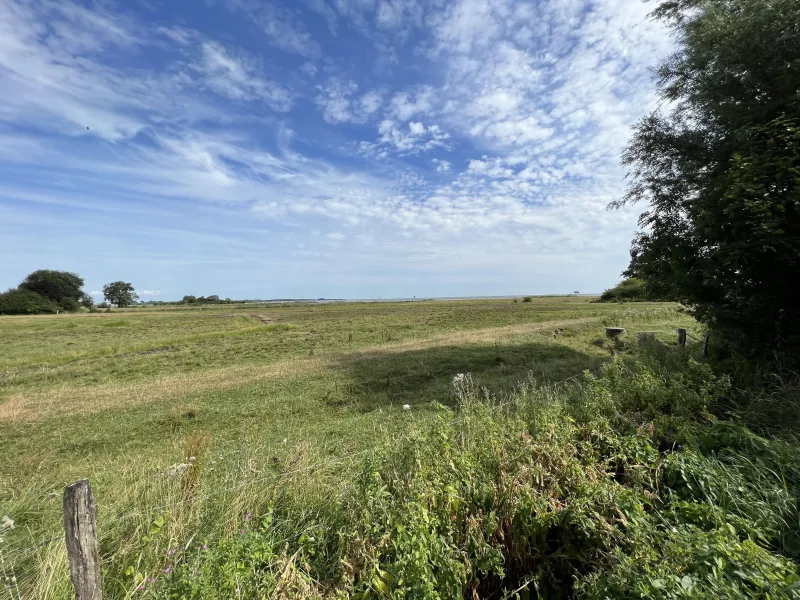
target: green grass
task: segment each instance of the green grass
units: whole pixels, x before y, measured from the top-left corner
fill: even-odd
[[[109,575],[123,579],[120,567],[135,559],[152,571],[164,566],[161,544],[183,544],[193,535],[217,539],[231,533],[244,512],[299,466],[309,469],[314,491],[326,481],[339,482],[349,466],[359,463],[352,455],[372,449],[383,439],[420,426],[435,416],[435,403],[454,404],[452,380],[457,373],[469,373],[478,386],[499,397],[510,395],[521,381],[556,382],[600,367],[629,342],[612,345],[603,337],[606,324],[628,327],[631,341],[636,331],[657,331],[664,341],[674,345],[674,327],[683,326],[698,334],[698,326],[676,306],[667,304],[600,305],[581,298],[532,298],[532,302],[474,301],[270,306],[172,310],[139,310],[96,314],[0,318],[0,514],[14,517],[16,528],[3,534],[4,568],[17,574],[21,593],[30,597],[69,597],[69,588],[61,541],[36,545],[61,533],[60,492],[65,484],[88,476],[98,499],[101,552]],[[170,511],[160,542],[142,551],[141,539],[164,508],[175,501],[184,503]],[[164,475],[171,465],[199,456],[191,484]],[[118,583],[110,596],[118,598],[127,584]]]

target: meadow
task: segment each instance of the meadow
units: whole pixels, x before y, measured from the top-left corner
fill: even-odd
[[[106,595],[111,598],[144,596],[170,576],[178,554],[226,541],[254,518],[287,535],[286,525],[271,521],[292,514],[295,528],[319,520],[314,507],[353,490],[349,483],[379,449],[411,438],[441,418],[442,407],[458,408],[459,399],[480,397],[495,404],[531,389],[546,397],[584,384],[584,371],[597,374],[641,332],[652,332],[668,346],[675,346],[675,327],[684,327],[699,337],[701,329],[678,305],[657,303],[599,304],[582,297],[535,298],[530,302],[504,300],[262,305],[162,310],[142,308],[106,313],[0,318],[0,514],[13,518],[15,528],[2,531],[0,574],[8,580],[1,591],[12,598],[69,598],[71,594],[62,534],[61,491],[66,484],[88,477],[95,492]],[[626,326],[628,335],[616,344],[604,337],[604,326]],[[287,597],[323,594],[321,585],[281,592]],[[381,578],[364,588],[380,597]],[[289,533],[283,544],[302,543]],[[275,563],[295,564],[285,555]],[[466,380],[470,393],[458,388]]]

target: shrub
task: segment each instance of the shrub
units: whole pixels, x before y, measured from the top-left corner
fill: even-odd
[[[799,577],[795,563],[799,525],[797,516],[800,455],[794,446],[761,438],[736,425],[710,422],[706,407],[728,389],[728,382],[679,352],[612,361],[600,374],[560,393],[542,390],[531,379],[500,405],[467,376],[454,381],[457,409],[441,407],[434,423],[424,423],[392,438],[328,493],[316,493],[311,501],[303,484],[288,482],[260,518],[245,521],[236,535],[185,554],[151,589],[155,597],[205,598],[210,596],[277,597],[428,598],[501,597],[513,590],[547,598],[755,597],[788,598]]]
[[[613,288],[608,289],[603,292],[600,297],[600,302],[608,302],[637,301],[641,301],[649,299],[645,286],[643,281],[635,277],[631,277],[622,281],[618,285]]]
[[[81,308],[81,304],[73,298],[64,298],[57,302],[60,310],[70,312],[76,312]]]
[[[58,309],[58,305],[46,298],[35,292],[23,289],[13,289],[1,294],[0,295],[0,314],[11,315],[35,314],[44,313],[55,313]]]
[[[523,302],[528,303],[532,302],[533,298],[532,296],[526,296],[523,298]]]

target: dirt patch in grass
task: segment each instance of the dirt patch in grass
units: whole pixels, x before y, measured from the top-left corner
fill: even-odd
[[[277,319],[272,318],[266,315],[262,314],[252,313],[251,317],[266,325],[277,323]]]

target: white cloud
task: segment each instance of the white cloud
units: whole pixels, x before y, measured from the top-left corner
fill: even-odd
[[[137,291],[138,295],[143,297],[146,296],[148,297],[153,296],[157,296],[161,294],[161,290],[143,290],[139,292],[138,293]]]
[[[399,92],[395,94],[391,100],[389,110],[390,115],[399,120],[403,121],[407,121],[419,114],[428,115],[435,104],[434,91],[431,86],[422,86],[421,88],[408,92]]]
[[[277,111],[286,112],[292,107],[292,95],[288,90],[278,84],[267,81],[258,75],[255,61],[243,54],[236,56],[217,42],[207,41],[202,44],[202,61],[198,67],[207,86],[216,93],[234,100],[261,100]]]
[[[366,122],[381,106],[383,93],[379,90],[371,90],[358,97],[358,85],[352,81],[347,82],[332,77],[325,85],[318,86],[319,94],[316,99],[317,105],[323,113],[323,118],[328,122],[334,124],[351,122],[358,123]]]
[[[309,33],[296,23],[295,19],[289,10],[268,0],[256,2],[249,2],[245,0],[227,0],[227,5],[248,14],[264,33],[269,43],[285,52],[295,54],[308,58],[317,58],[321,53],[320,46]]]
[[[360,107],[363,113],[369,115],[373,114],[381,107],[383,100],[383,93],[378,90],[371,90],[363,95],[359,100]]]
[[[503,166],[503,159],[496,159],[480,160],[471,160],[468,168],[468,172],[493,178],[507,178],[511,176],[513,172],[512,170]]]
[[[441,159],[433,159],[433,162],[436,166],[436,171],[440,173],[444,173],[449,172],[451,168],[451,164],[449,161]]]
[[[426,134],[426,129],[424,125],[420,122],[409,122],[409,129],[411,134],[415,136],[422,136]]]
[[[312,61],[306,62],[300,67],[301,71],[310,77],[315,77],[319,70],[317,66]]]
[[[321,93],[317,98],[316,102],[322,111],[324,119],[328,122],[334,124],[352,121],[356,118],[351,109],[351,97],[357,91],[358,87],[354,82],[350,82],[344,83],[337,80],[331,80],[324,86],[319,86]]]
[[[185,46],[195,42],[201,37],[197,31],[180,26],[174,26],[172,27],[159,27],[155,29],[156,33],[160,34],[181,45]]]
[[[437,125],[426,126],[420,122],[410,122],[405,127],[390,119],[385,119],[378,125],[378,139],[376,143],[361,142],[360,149],[362,153],[370,155],[382,155],[389,150],[400,153],[402,155],[416,154],[442,148],[448,150],[450,136]]]

